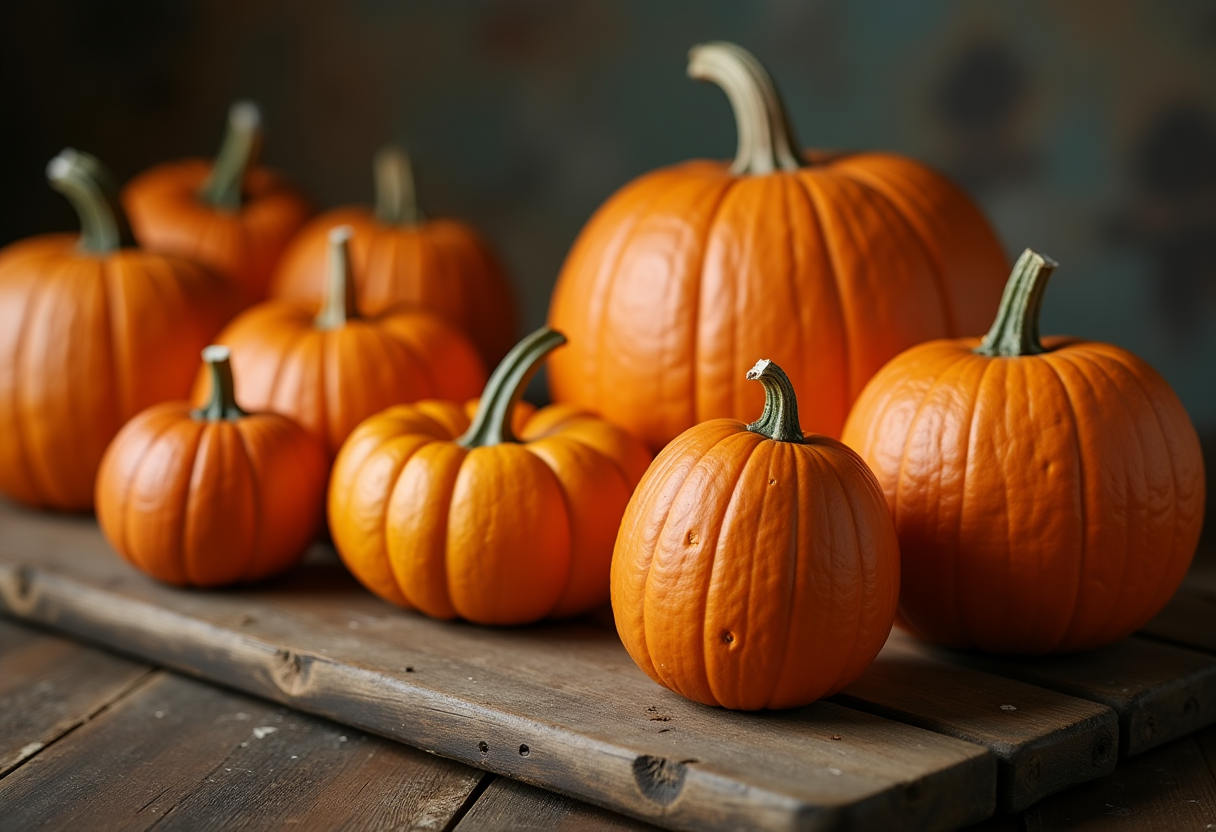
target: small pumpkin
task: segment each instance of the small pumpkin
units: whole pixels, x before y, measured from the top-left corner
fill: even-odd
[[[275,272],[272,295],[318,305],[323,297],[326,233],[334,225],[348,225],[354,229],[351,244],[352,266],[363,312],[373,315],[399,303],[413,303],[451,319],[471,336],[488,367],[498,362],[516,341],[516,316],[510,284],[499,262],[487,243],[470,226],[452,219],[424,217],[416,202],[413,174],[408,156],[397,147],[386,147],[375,158],[376,205],[374,210],[364,206],[350,206],[329,210],[309,223],[291,242]]]
[[[896,609],[900,566],[894,527],[881,490],[860,456],[835,439],[801,432],[796,394],[789,378],[774,362],[761,360],[746,374],[765,390],[764,413],[751,425],[725,418],[707,421],[682,433],[659,454],[636,489],[621,523],[611,569],[611,597],[618,633],[630,656],[652,679],[687,698],[732,709],[786,708],[807,704],[844,688],[869,666],[889,635]]]
[[[66,196],[80,216],[81,234],[45,234],[15,243],[0,251],[0,493],[31,506],[81,511],[93,507],[94,479],[105,448],[124,422],[155,402],[185,398],[198,354],[235,310],[235,299],[222,282],[194,263],[133,248],[107,172],[94,157],[67,148],[48,164],[50,184]]]
[[[788,370],[797,388],[817,390],[816,399],[803,410],[804,430],[839,437],[849,406],[871,375],[899,351],[927,339],[981,332],[998,301],[1008,265],[1001,247],[979,210],[952,183],[919,163],[889,153],[800,154],[770,77],[752,55],[731,43],[709,43],[691,50],[688,74],[721,85],[733,105],[740,135],[735,162],[693,161],[648,173],[612,195],[581,231],[562,268],[553,296],[549,324],[569,334],[571,346],[551,360],[549,378],[553,399],[588,407],[641,437],[655,450],[695,423],[716,417],[748,418],[760,407],[761,393],[743,380],[755,354],[768,355]]]
[[[236,405],[228,348],[212,345],[202,351],[205,368],[213,378],[211,399],[204,407],[192,410],[186,401],[162,403],[140,413],[120,431],[107,450],[99,470],[96,487],[97,518],[104,536],[125,560],[156,579],[179,586],[212,587],[257,581],[279,574],[297,562],[315,536],[322,514],[328,463],[321,443],[288,418],[274,413],[249,414]]]
[[[368,419],[353,432],[334,463],[329,498],[329,522],[335,546],[351,573],[374,593],[393,603],[441,619],[463,618],[477,623],[507,625],[571,616],[603,604],[607,600],[610,560],[618,523],[634,485],[649,461],[649,453],[636,439],[600,419],[568,407],[545,408],[528,417],[515,437],[518,398],[546,354],[564,342],[562,334],[542,328],[519,343],[492,374],[471,424],[466,407],[451,401],[428,401],[394,407]]]
[[[1101,646],[1131,634],[1160,611],[1181,582],[1196,548],[1203,517],[1205,486],[1200,444],[1186,412],[1168,384],[1145,362],[1115,345],[1065,338],[1040,339],[1038,317],[1047,280],[1056,263],[1028,249],[1014,267],[994,324],[985,337],[932,341],[900,354],[876,375],[856,402],[843,436],[871,465],[891,506],[903,553],[900,623],[920,637],[948,646],[1027,654],[1076,651]]]
[[[253,102],[241,101],[232,106],[223,143],[215,161],[194,158],[163,163],[136,176],[123,191],[123,200],[136,238],[149,250],[178,255],[203,264],[235,285],[246,305],[264,298],[274,267],[291,237],[298,231],[313,211],[307,198],[283,176],[255,164],[261,145],[261,112]]]
[[[330,232],[329,288],[325,306],[318,312],[294,302],[269,300],[243,311],[215,339],[232,349],[238,387],[235,394],[246,407],[288,414],[324,443],[332,460],[350,431],[363,419],[391,405],[426,398],[465,398],[475,394],[487,378],[480,359],[468,338],[450,322],[423,310],[401,306],[370,316],[359,316],[356,291],[350,268],[350,227],[337,227]],[[193,400],[205,401],[209,376],[200,373]]]

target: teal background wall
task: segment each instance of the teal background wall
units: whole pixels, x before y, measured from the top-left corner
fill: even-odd
[[[424,208],[472,221],[495,243],[511,271],[529,326],[542,322],[554,279],[570,243],[593,209],[617,187],[648,169],[694,157],[730,157],[736,141],[728,104],[720,91],[684,78],[686,49],[706,39],[733,39],[759,55],[779,83],[803,145],[832,148],[884,148],[913,155],[953,175],[986,209],[1011,255],[1029,244],[1062,262],[1048,294],[1043,330],[1111,341],[1141,354],[1172,382],[1205,437],[1216,437],[1216,4],[1202,0],[769,0],[761,2],[539,2],[307,2],[18,0],[0,6],[0,242],[73,225],[70,210],[42,181],[44,163],[66,144],[94,152],[124,177],[165,158],[213,153],[229,101],[250,96],[263,104],[269,127],[264,159],[297,179],[322,207],[371,199],[370,154],[385,141],[404,141],[415,157]]]

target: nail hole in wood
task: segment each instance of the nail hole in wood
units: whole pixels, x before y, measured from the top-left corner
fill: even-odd
[[[529,746],[525,744],[521,744],[519,748],[519,752],[520,756],[526,757],[530,755],[530,750]]]
[[[489,748],[488,743],[484,741],[480,741],[478,744],[478,748],[481,753],[484,754],[488,753]]]

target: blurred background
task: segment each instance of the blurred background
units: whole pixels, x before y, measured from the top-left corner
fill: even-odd
[[[647,170],[695,157],[732,157],[736,143],[732,115],[721,91],[685,78],[686,50],[705,39],[736,40],[763,60],[781,88],[800,141],[810,147],[895,150],[922,159],[954,177],[985,208],[1011,256],[1031,245],[1061,262],[1048,294],[1042,330],[1110,341],[1142,355],[1176,388],[1211,451],[1216,439],[1216,5],[1210,0],[759,0],[748,1],[536,0],[302,2],[298,0],[9,0],[0,7],[0,245],[36,233],[74,228],[72,211],[43,181],[44,163],[68,144],[97,154],[124,179],[161,160],[216,151],[230,101],[245,96],[262,103],[268,127],[263,160],[297,179],[321,208],[371,200],[371,154],[386,141],[402,141],[414,156],[423,209],[468,220],[492,240],[512,274],[528,328],[541,324],[563,255],[590,214],[616,188]]]

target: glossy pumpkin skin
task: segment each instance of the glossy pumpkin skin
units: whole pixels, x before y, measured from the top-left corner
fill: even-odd
[[[745,710],[797,707],[839,691],[866,670],[884,643],[894,620],[899,586],[899,549],[884,497],[862,459],[839,441],[814,434],[797,441],[777,441],[735,419],[714,419],[688,429],[661,452],[639,484],[622,521],[611,568],[611,596],[618,632],[627,651],[650,678],[687,698],[706,704]]]
[[[335,461],[329,495],[329,521],[334,543],[348,568],[371,591],[391,603],[441,619],[461,618],[481,624],[512,625],[578,614],[606,602],[611,553],[620,517],[634,485],[650,459],[639,441],[600,419],[570,408],[540,409],[521,424],[519,440],[468,448],[456,441],[472,428],[468,407],[453,402],[428,401],[394,407],[368,419],[354,431]]]
[[[454,219],[424,219],[411,212],[409,221],[391,221],[363,206],[349,206],[326,212],[309,223],[289,244],[275,273],[271,295],[318,306],[323,296],[327,230],[339,224],[353,228],[351,244],[352,267],[363,313],[376,314],[400,303],[412,304],[444,316],[464,330],[476,344],[486,366],[494,366],[516,342],[516,314],[510,284],[499,261],[486,242],[469,226]]]
[[[1187,570],[1199,539],[1205,498],[1203,466],[1198,438],[1179,400],[1159,374],[1133,354],[1108,344],[1053,337],[1042,341],[1043,353],[992,357],[975,353],[980,339],[941,340],[921,345],[901,354],[876,375],[856,402],[843,436],[871,465],[892,508],[904,558],[899,622],[916,635],[947,646],[1029,654],[1078,651],[1111,643],[1139,629],[1167,603]]]
[[[295,564],[315,537],[321,519],[329,463],[320,443],[288,418],[272,413],[246,414],[236,418],[207,419],[195,416],[187,402],[162,403],[137,415],[119,432],[105,454],[97,479],[97,515],[101,530],[116,551],[133,566],[161,581],[180,586],[213,587],[252,582],[275,576]]]
[[[82,250],[80,235],[48,234],[15,243],[0,251],[0,493],[32,507],[84,511],[93,507],[94,481],[105,447],[128,419],[154,403],[186,397],[198,354],[236,309],[231,293],[219,280],[191,262],[130,248],[96,251]]]
[[[689,426],[714,417],[748,418],[760,408],[763,394],[743,378],[756,355],[766,355],[786,369],[797,389],[817,391],[802,413],[804,430],[838,438],[850,405],[873,373],[904,348],[935,338],[981,333],[990,321],[1009,267],[997,239],[972,201],[942,176],[909,159],[883,152],[830,156],[808,152],[786,168],[738,172],[728,163],[693,161],[648,173],[611,196],[581,231],[560,273],[550,310],[549,325],[568,333],[571,347],[554,356],[548,372],[553,399],[586,406],[635,433],[656,450]]]

